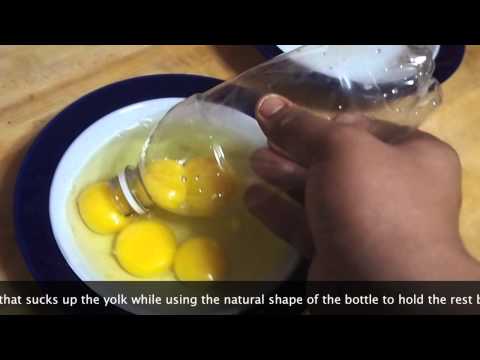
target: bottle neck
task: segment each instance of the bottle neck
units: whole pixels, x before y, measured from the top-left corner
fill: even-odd
[[[147,214],[152,204],[152,202],[146,190],[140,175],[139,168],[128,166],[119,173],[112,181],[113,187],[121,193],[132,212],[141,215]]]

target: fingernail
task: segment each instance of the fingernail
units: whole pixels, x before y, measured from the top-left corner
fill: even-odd
[[[272,116],[276,113],[283,109],[287,104],[287,102],[282,97],[275,95],[269,95],[263,99],[259,105],[258,111],[264,118],[268,118]]]

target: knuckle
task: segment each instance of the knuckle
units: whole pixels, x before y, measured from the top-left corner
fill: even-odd
[[[430,134],[426,134],[423,142],[426,148],[428,148],[431,150],[452,161],[459,161],[460,159],[458,154],[454,147],[448,143]]]
[[[326,137],[327,142],[331,145],[335,145],[352,144],[358,140],[359,136],[363,133],[354,127],[342,125],[342,126],[333,126],[327,134]]]
[[[446,158],[453,162],[460,163],[460,157],[458,153],[450,144],[446,143],[441,143],[442,146],[441,147],[444,154]]]
[[[417,141],[414,148],[418,151],[419,154],[422,154],[424,161],[431,163],[436,163],[438,162],[442,164],[449,164],[452,166],[459,168],[461,167],[461,162],[460,157],[458,153],[454,148],[454,147],[447,143],[430,134],[426,134],[424,138]]]
[[[355,125],[357,124],[366,122],[368,120],[367,117],[362,114],[354,113],[343,113],[338,115],[332,120],[336,122],[336,123],[348,125]]]

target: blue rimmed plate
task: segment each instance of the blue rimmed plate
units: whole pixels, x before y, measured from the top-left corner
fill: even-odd
[[[465,50],[465,45],[439,45],[434,52],[436,67],[434,75],[440,82],[444,82],[454,74],[460,66],[464,56]],[[303,45],[257,45],[256,47],[260,53],[261,53],[268,59],[269,59],[302,46]]]
[[[137,77],[122,81],[103,87],[84,96],[59,113],[43,130],[29,149],[17,176],[14,203],[14,210],[16,237],[29,270],[37,281],[79,281],[78,277],[67,263],[55,240],[49,215],[50,189],[55,172],[64,154],[77,137],[95,122],[116,111],[131,105],[155,99],[172,98],[184,98],[199,92],[203,92],[219,84],[220,80],[203,76],[176,74]]]

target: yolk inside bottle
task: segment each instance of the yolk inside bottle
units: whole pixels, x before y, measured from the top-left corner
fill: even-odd
[[[232,170],[226,166],[220,167],[213,158],[206,157],[192,158],[185,165],[173,160],[154,160],[145,169],[143,179],[146,188],[154,203],[164,209],[180,215],[203,217],[213,216],[226,206],[235,190],[235,184]]]

